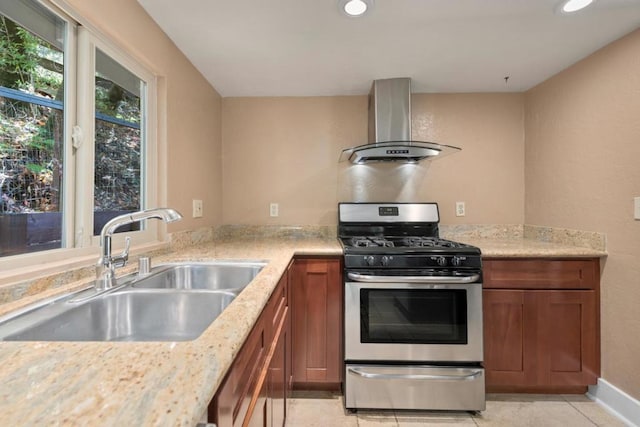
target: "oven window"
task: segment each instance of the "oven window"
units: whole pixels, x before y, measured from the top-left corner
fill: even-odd
[[[360,294],[361,343],[395,343],[418,344],[467,344],[467,300],[466,291],[462,289],[447,290],[435,289],[424,290],[406,289],[361,289]]]

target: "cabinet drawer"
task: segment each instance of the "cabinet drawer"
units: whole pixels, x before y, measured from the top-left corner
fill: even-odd
[[[599,259],[483,259],[483,288],[514,289],[596,289],[599,282]]]
[[[288,306],[288,295],[289,293],[288,288],[289,282],[287,273],[285,273],[280,280],[269,301],[268,305],[271,315],[271,330],[275,331],[280,324]]]

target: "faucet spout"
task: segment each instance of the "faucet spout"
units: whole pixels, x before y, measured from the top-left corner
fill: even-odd
[[[116,286],[115,272],[115,268],[124,266],[128,260],[128,255],[130,242],[130,238],[126,238],[125,249],[121,254],[114,256],[111,253],[111,240],[112,236],[119,227],[136,222],[148,219],[159,219],[167,223],[173,222],[181,219],[182,215],[174,209],[168,208],[157,208],[121,215],[113,218],[105,224],[100,233],[101,255],[96,265],[96,280],[95,285],[96,289],[101,290],[108,289]]]

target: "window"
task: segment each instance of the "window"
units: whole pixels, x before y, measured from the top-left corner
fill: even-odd
[[[72,252],[83,253],[79,248],[96,247],[101,227],[114,216],[156,205],[155,76],[96,32],[79,25],[62,12],[49,5],[32,0],[14,0],[0,5],[0,264],[17,259],[27,259],[26,265],[40,259],[66,258]],[[145,229],[136,223],[131,227],[117,230],[131,236],[134,244],[156,240],[155,224],[149,224]]]
[[[142,120],[141,95],[145,90],[145,83],[106,54],[97,48],[96,55],[94,90],[95,95],[94,100],[96,113],[94,139],[94,202],[93,235],[99,235],[101,229],[108,220],[119,214],[138,211],[141,207],[141,153],[142,145],[141,124]],[[140,224],[131,224],[137,228]]]
[[[2,13],[0,20],[0,256],[47,250],[62,247],[63,236],[65,152],[64,147],[65,87],[65,47],[66,22],[36,3],[16,2],[9,5],[14,9],[11,18]]]
[[[149,141],[155,141],[154,126],[150,123],[154,115],[154,99],[155,87],[153,75],[131,60],[125,57],[98,37],[81,27],[78,31],[78,82],[86,96],[78,96],[78,119],[83,135],[91,135],[92,144],[81,144],[76,153],[79,159],[78,173],[81,178],[77,180],[78,192],[86,200],[92,201],[90,206],[83,205],[77,216],[77,236],[83,245],[97,245],[96,237],[104,224],[113,217],[123,213],[136,211],[155,204],[154,175],[156,159],[156,146]],[[156,224],[147,224],[144,230],[140,224],[134,224],[129,227],[122,227],[119,231],[136,231],[132,242],[153,240],[156,233]]]

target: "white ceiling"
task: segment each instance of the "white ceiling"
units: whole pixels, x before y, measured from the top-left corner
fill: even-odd
[[[527,90],[614,40],[640,27],[640,0],[597,0],[589,8],[572,15],[557,13],[560,0],[376,0],[370,14],[359,18],[351,18],[339,12],[337,0],[137,0],[222,96],[311,96],[367,94],[374,78],[411,77],[413,93],[454,92],[494,92]]]

